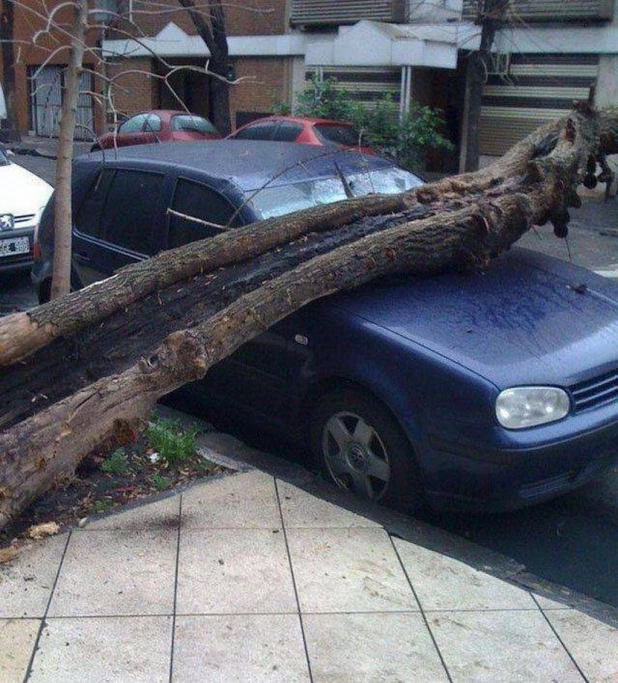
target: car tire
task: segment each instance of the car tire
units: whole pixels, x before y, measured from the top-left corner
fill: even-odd
[[[342,388],[324,395],[318,400],[310,421],[310,437],[312,453],[324,474],[339,487],[347,489],[363,498],[388,505],[402,511],[413,512],[424,504],[424,499],[421,473],[410,443],[394,416],[385,406],[370,395],[355,389]]]

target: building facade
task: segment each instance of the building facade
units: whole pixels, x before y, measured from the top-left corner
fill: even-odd
[[[405,113],[412,100],[441,109],[449,136],[457,146],[465,132],[467,112],[465,68],[467,53],[478,48],[481,28],[474,22],[478,0],[244,0],[237,3],[224,3],[227,24],[232,123],[236,127],[271,112],[281,102],[290,105],[311,77],[333,77],[355,98],[368,104],[386,92]],[[511,0],[507,21],[494,40],[494,55],[488,67],[480,124],[481,154],[488,158],[499,155],[535,127],[569,109],[574,100],[590,100],[601,106],[618,102],[618,0]],[[151,108],[176,108],[180,99],[192,112],[208,116],[210,110],[208,64],[210,54],[187,13],[176,0],[159,0],[155,7],[146,0],[97,0],[97,6],[123,10],[124,22],[110,21],[88,37],[104,66],[92,58],[83,77],[85,89],[104,93],[105,84],[95,78],[98,68],[114,83],[114,98],[105,98],[106,116],[98,114],[89,95],[80,97],[81,130],[101,131],[116,117]],[[18,75],[18,121],[20,130],[53,135],[56,129],[66,51],[50,59],[48,51],[32,46],[32,31],[41,27],[22,11],[15,33],[22,46],[16,68]],[[430,169],[448,172],[458,171],[460,158],[442,153],[429,156]],[[131,39],[137,26],[141,39]]]

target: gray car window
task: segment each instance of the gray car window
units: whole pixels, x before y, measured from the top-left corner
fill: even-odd
[[[276,129],[278,125],[278,122],[266,122],[262,123],[253,124],[235,134],[234,139],[253,140],[272,140]]]
[[[205,185],[180,178],[176,184],[172,205],[172,210],[187,216],[218,225],[226,226],[234,214],[234,209],[225,197]],[[168,249],[175,248],[189,242],[213,236],[222,233],[219,229],[172,214],[169,215]],[[236,227],[239,223],[236,219],[232,225]]]
[[[104,210],[101,215],[99,237],[103,240],[140,254],[151,255],[155,252],[150,239],[152,228],[157,219],[157,203],[155,199],[160,196],[165,176],[157,173],[127,170],[116,170],[108,192]]]
[[[143,127],[146,120],[146,114],[139,114],[130,118],[121,124],[118,129],[118,133],[121,134],[140,132],[143,130]]]

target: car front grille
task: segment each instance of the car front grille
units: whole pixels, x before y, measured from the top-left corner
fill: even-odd
[[[31,223],[35,218],[35,214],[27,214],[25,215],[16,215],[14,218],[15,228],[18,228],[27,223]]]
[[[573,399],[576,413],[601,406],[612,402],[618,400],[618,370],[615,370],[610,373],[579,383],[570,388]]]

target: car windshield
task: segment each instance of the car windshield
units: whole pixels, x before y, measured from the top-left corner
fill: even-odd
[[[359,133],[350,126],[326,124],[316,124],[315,131],[322,143],[327,144],[332,144],[341,145],[349,147],[358,147],[362,142]]]
[[[339,178],[325,178],[266,188],[253,192],[246,193],[247,198],[262,220],[263,219],[288,214],[293,212],[323,204],[327,204],[346,199],[346,194],[344,186]]]
[[[415,175],[403,169],[394,167],[376,170],[369,170],[346,175],[351,192],[355,196],[363,196],[369,194],[394,194],[406,191],[423,184],[423,182]]]
[[[216,129],[211,122],[205,119],[197,116],[185,115],[180,115],[173,118],[171,124],[172,130],[197,132],[207,134],[216,133]]]

